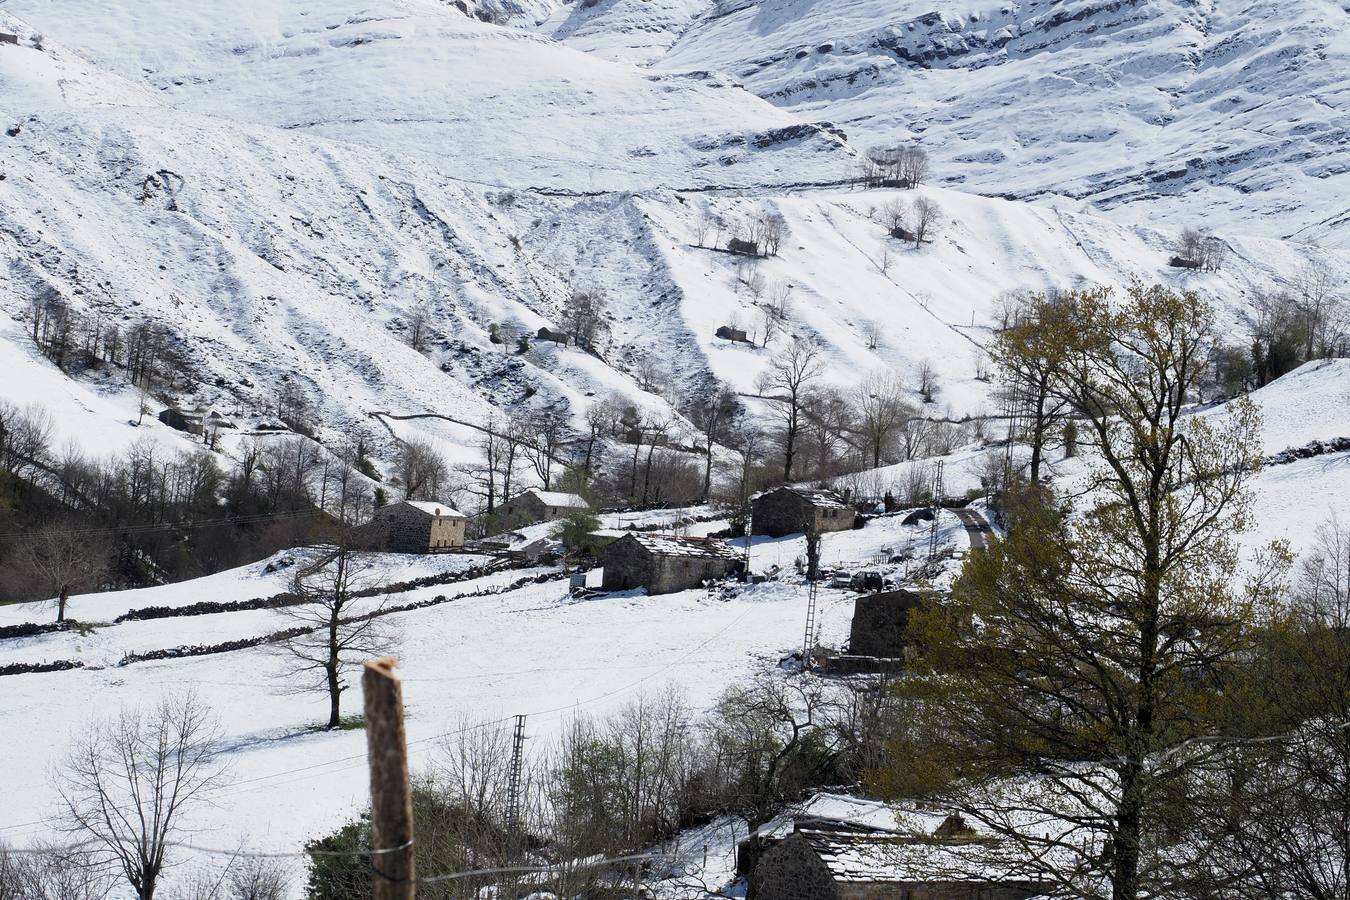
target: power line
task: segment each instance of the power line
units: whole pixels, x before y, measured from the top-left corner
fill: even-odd
[[[99,527],[95,528],[43,531],[43,535],[72,536],[109,536],[145,533],[164,530],[182,530],[233,524],[238,525],[256,524],[267,521],[290,519],[322,515],[324,511],[317,509],[276,513],[258,514],[203,520],[190,520],[182,522]],[[32,534],[31,529],[22,531],[0,532],[0,540],[27,537]]]

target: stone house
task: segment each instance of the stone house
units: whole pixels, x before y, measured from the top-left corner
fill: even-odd
[[[748,256],[755,257],[759,256],[759,244],[755,241],[733,237],[728,241],[727,250],[732,253]]]
[[[669,593],[696,588],[706,581],[721,579],[739,570],[743,562],[741,555],[723,541],[707,538],[678,537],[645,533],[629,533],[605,547],[600,553],[603,567],[603,589],[607,591],[627,590],[642,587],[651,595]]]
[[[785,486],[761,494],[752,499],[752,534],[779,537],[790,534],[814,531],[821,533],[848,530],[854,526],[856,514],[838,493],[826,490],[812,490]]]
[[[733,342],[737,342],[750,343],[747,334],[743,329],[735,328],[731,326],[720,326],[715,333],[716,337]]]
[[[557,344],[564,345],[568,344],[570,340],[569,335],[565,332],[553,330],[547,327],[541,327],[536,334],[536,338],[541,341],[550,341]]]
[[[856,599],[849,640],[849,655],[888,659],[904,659],[907,647],[905,633],[910,612],[923,606],[930,599],[925,595],[906,590],[860,596]]]
[[[508,520],[526,522],[549,522],[563,518],[572,513],[591,510],[589,503],[579,495],[570,493],[548,491],[532,488],[518,495],[503,506],[503,513]]]
[[[0,32],[0,44],[8,44],[17,45],[19,41],[18,35],[5,32]]]
[[[1202,265],[1201,261],[1187,258],[1178,255],[1171,258],[1169,265],[1172,267],[1188,269],[1201,269]]]
[[[376,510],[371,520],[362,529],[363,543],[375,548],[391,552],[412,553],[429,553],[446,551],[464,546],[466,517],[450,504],[437,502],[405,500],[386,505]]]
[[[973,836],[966,828],[948,828],[946,823],[931,836],[916,836],[887,833],[864,833],[826,828],[797,827],[793,833],[765,850],[750,873],[748,900],[1025,900],[1046,893],[1050,886],[1031,877],[1009,876],[1004,869],[980,866],[978,849],[994,846]]]
[[[175,407],[169,407],[159,413],[158,418],[162,423],[177,430],[201,436],[206,430],[208,417],[214,416],[219,419],[219,414],[213,413],[207,406],[198,406],[190,409],[186,409]]]

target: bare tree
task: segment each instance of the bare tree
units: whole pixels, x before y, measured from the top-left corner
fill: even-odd
[[[171,845],[184,830],[184,813],[209,801],[210,792],[225,782],[226,771],[216,751],[220,733],[215,715],[194,695],[187,693],[162,699],[154,708],[125,708],[114,718],[91,722],[75,739],[66,760],[57,771],[55,787],[61,799],[61,825],[69,833],[89,841],[106,860],[118,868],[140,900],[153,900]]]
[[[920,362],[916,371],[916,388],[924,403],[933,403],[939,391],[938,374],[931,361],[925,359]]]
[[[930,163],[928,155],[924,149],[916,145],[910,145],[902,148],[899,158],[899,167],[901,180],[910,188],[915,188],[921,184],[927,179],[930,169]]]
[[[19,852],[10,850],[4,843],[0,843],[0,898],[7,900],[104,900],[115,886],[115,878],[106,865],[101,864],[96,855],[88,850],[38,844]]]
[[[704,460],[702,499],[704,503],[710,499],[712,488],[712,479],[716,448],[719,443],[727,443],[731,439],[733,426],[740,411],[740,407],[734,391],[719,382],[714,382],[708,389],[693,397],[684,414],[699,432]]]
[[[871,375],[859,387],[855,417],[857,430],[864,446],[870,456],[872,468],[880,467],[883,456],[893,444],[905,420],[915,415],[915,411],[905,403],[903,389],[894,376],[887,373],[878,372]]]
[[[914,239],[915,248],[919,248],[924,242],[931,242],[931,237],[937,230],[942,222],[942,211],[940,205],[929,198],[921,196],[915,199],[911,207]]]
[[[879,246],[878,255],[876,261],[877,268],[883,275],[887,275],[892,262],[892,257],[889,244],[884,241]]]
[[[532,438],[522,445],[523,454],[541,483],[544,490],[550,490],[553,480],[553,466],[562,454],[568,431],[568,420],[565,412],[555,409],[549,409],[530,414],[527,418],[527,426]]]
[[[286,867],[277,859],[261,858],[239,860],[230,867],[227,875],[229,900],[286,900],[291,896],[292,878]]]
[[[561,323],[576,344],[584,348],[593,348],[608,329],[605,316],[607,309],[607,295],[602,287],[576,287],[572,292],[564,308]]]
[[[431,314],[427,306],[419,303],[411,308],[407,314],[407,330],[409,343],[412,349],[418,352],[426,350],[430,327]]]
[[[775,358],[768,369],[760,377],[758,384],[761,393],[769,403],[771,410],[779,424],[784,462],[783,480],[790,482],[797,450],[797,443],[802,424],[802,416],[808,392],[824,371],[819,346],[809,341],[795,340],[788,349]]]
[[[395,632],[379,614],[385,600],[377,598],[359,612],[355,608],[361,596],[375,592],[375,579],[364,557],[349,550],[344,536],[335,550],[296,574],[291,586],[300,603],[278,609],[279,615],[292,624],[275,646],[287,659],[285,674],[287,686],[298,692],[327,694],[329,702],[328,730],[342,726],[341,697],[349,685],[350,671],[363,660],[387,654],[397,642]]]
[[[44,595],[56,600],[56,622],[65,622],[67,600],[71,593],[95,589],[110,570],[112,561],[111,550],[105,540],[85,534],[80,534],[59,523],[53,526],[40,528],[20,545],[19,562],[34,574]]]
[[[415,437],[402,442],[396,462],[396,478],[401,485],[405,499],[422,500],[436,500],[448,477],[449,471],[444,459],[431,442],[423,438]]]

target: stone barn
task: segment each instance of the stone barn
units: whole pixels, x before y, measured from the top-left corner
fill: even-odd
[[[557,344],[564,345],[568,344],[570,339],[568,333],[553,330],[547,327],[541,327],[536,334],[537,339],[543,341],[549,341]]]
[[[571,513],[591,510],[590,504],[583,498],[576,494],[530,489],[517,496],[504,505],[503,512],[508,519],[526,522],[551,522],[565,517]]]
[[[888,659],[904,659],[906,646],[905,634],[910,612],[915,609],[922,608],[929,599],[927,595],[905,590],[860,596],[856,599],[849,640],[849,655]]]
[[[17,45],[19,41],[18,35],[5,32],[0,32],[0,44],[8,44]]]
[[[759,244],[755,241],[732,237],[727,244],[727,250],[732,253],[748,256],[755,257],[759,256]]]
[[[847,530],[854,526],[856,514],[838,493],[826,490],[811,490],[784,486],[761,494],[752,500],[752,534],[776,537],[814,530],[819,533]]]
[[[640,533],[629,533],[605,547],[601,553],[603,569],[603,589],[609,591],[627,590],[642,587],[651,595],[676,592],[698,587],[706,581],[724,578],[740,569],[744,560],[731,546],[717,539],[680,537]]]
[[[405,500],[389,504],[376,510],[372,519],[363,529],[365,542],[372,547],[390,552],[411,553],[432,553],[463,547],[465,539],[466,517],[449,503]]]
[[[719,327],[715,333],[715,337],[733,342],[749,343],[750,342],[746,332],[742,329],[724,325]]]
[[[762,853],[750,875],[748,900],[1024,900],[1047,893],[1049,884],[978,864],[979,849],[989,845],[966,833],[951,836],[937,832],[930,836],[865,833],[801,827]]]

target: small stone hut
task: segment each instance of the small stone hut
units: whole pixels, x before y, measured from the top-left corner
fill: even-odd
[[[1172,267],[1188,269],[1201,269],[1202,265],[1201,261],[1179,256],[1172,256],[1169,264]]]
[[[980,840],[963,834],[922,836],[854,832],[801,827],[762,854],[750,875],[748,897],[752,900],[1022,900],[1044,894],[1051,886],[1030,878],[1008,877],[1003,871],[981,870],[977,854],[964,852],[981,846]]]
[[[715,333],[715,337],[734,342],[750,343],[747,334],[744,330],[730,326],[725,325],[719,327]]]
[[[826,490],[812,490],[785,486],[760,494],[752,500],[752,534],[775,537],[812,531],[819,533],[847,530],[854,526],[856,514],[838,493]]]
[[[724,578],[740,569],[743,559],[730,545],[717,539],[681,537],[643,533],[629,533],[605,547],[601,554],[603,569],[603,589],[608,591],[627,590],[642,587],[651,595],[676,592],[697,587],[706,581]]]
[[[755,257],[759,255],[759,244],[755,241],[732,237],[727,244],[727,251],[742,255]]]
[[[405,500],[389,504],[376,510],[372,519],[363,529],[367,544],[375,548],[391,552],[412,553],[430,553],[446,551],[464,546],[466,517],[451,504],[438,502]]]
[[[566,332],[553,330],[547,327],[541,327],[536,334],[537,339],[543,341],[550,341],[558,344],[565,345],[569,343],[569,336]]]
[[[169,407],[157,414],[159,421],[168,426],[177,430],[201,436],[206,430],[208,417],[213,416],[220,420],[219,415],[212,412],[210,408],[205,406],[200,406],[190,409],[185,409],[177,407]]]
[[[19,38],[16,34],[4,32],[0,32],[0,44],[6,44],[17,45],[19,42]]]
[[[579,495],[570,493],[547,491],[535,488],[522,492],[503,506],[503,513],[510,519],[525,522],[548,522],[563,518],[571,513],[591,510],[590,504]]]
[[[860,596],[856,599],[849,640],[849,655],[888,659],[902,659],[906,656],[907,643],[905,637],[910,611],[923,607],[930,599],[929,595],[903,590]]]

